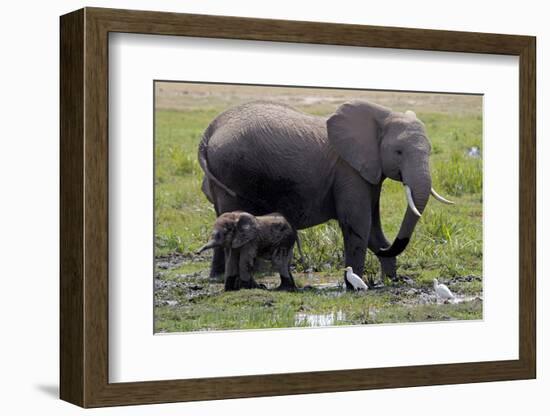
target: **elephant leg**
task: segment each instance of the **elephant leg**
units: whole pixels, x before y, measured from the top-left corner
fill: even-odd
[[[234,291],[239,289],[238,282],[238,276],[232,275],[233,276],[229,276],[225,277],[224,288],[225,291]]]
[[[276,261],[279,271],[281,282],[279,286],[276,290],[295,291],[297,288],[293,277],[290,270],[290,265],[292,260],[293,254],[293,250],[291,249],[289,250],[283,250],[276,256],[278,257]]]
[[[237,283],[239,276],[239,251],[235,250],[225,249],[224,255],[226,260],[225,265],[225,276],[224,291],[230,291],[236,290],[239,288]]]
[[[211,263],[210,274],[210,278],[216,279],[220,277],[220,276],[224,276],[225,266],[225,260],[226,262],[225,256],[224,249],[219,247],[213,248],[213,257]]]
[[[397,262],[396,257],[378,257],[381,269],[381,278],[388,277],[393,280],[397,280]]]
[[[375,193],[374,187],[366,182],[350,167],[345,164],[341,166],[342,172],[341,177],[335,181],[334,190],[336,206],[336,212],[340,228],[342,232],[344,245],[344,258],[346,267],[352,267],[355,274],[362,277],[364,270],[364,265],[371,227],[372,219],[372,204]],[[346,288],[353,291],[353,288],[346,280]],[[370,282],[366,283],[370,286]]]
[[[375,253],[382,249],[390,246],[391,244],[386,237],[383,231],[380,214],[380,192],[381,186],[376,189],[374,196],[372,211],[372,221],[371,230],[369,235],[368,248]],[[377,256],[381,269],[381,277],[389,276],[392,280],[396,280],[397,272],[397,266],[396,257],[381,257]]]
[[[238,284],[239,288],[253,289],[254,288],[265,288],[265,286],[257,284],[253,277],[254,262],[256,251],[253,247],[241,247],[241,252],[239,260],[239,275]]]

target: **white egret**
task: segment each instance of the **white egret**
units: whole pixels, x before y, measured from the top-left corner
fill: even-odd
[[[346,267],[345,278],[345,279],[356,291],[360,290],[364,290],[364,291],[368,290],[368,286],[366,284],[359,276],[354,273],[352,267]]]
[[[440,284],[437,279],[434,279],[433,282],[434,286],[434,290],[436,294],[436,296],[442,299],[446,302],[450,300],[455,299],[455,296],[445,284]]]

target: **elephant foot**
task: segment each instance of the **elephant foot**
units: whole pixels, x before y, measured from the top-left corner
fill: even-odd
[[[383,282],[387,281],[388,280],[395,283],[400,281],[400,277],[397,275],[396,271],[388,272],[383,271],[385,270],[381,270],[379,277],[379,280]]]
[[[240,279],[236,279],[235,286],[238,289],[267,289],[267,287],[263,284],[258,284],[255,280],[251,279],[247,281],[244,281]]]
[[[238,276],[229,276],[225,278],[224,290],[227,291],[233,291],[238,290],[238,288],[236,284],[237,279],[238,281]]]
[[[287,291],[292,292],[297,290],[297,287],[293,278],[291,277],[287,277],[281,276],[281,284],[274,290],[279,291]]]
[[[366,280],[366,283],[369,289],[370,290],[375,289],[377,286],[373,278],[372,277],[368,277]]]
[[[377,257],[380,263],[380,267],[381,273],[382,278],[387,277],[393,280],[397,279],[397,262],[395,257],[390,257],[386,258],[382,257]]]
[[[281,284],[274,290],[277,291],[281,291],[294,292],[298,290],[298,288],[294,285],[295,286],[289,285],[285,285]]]

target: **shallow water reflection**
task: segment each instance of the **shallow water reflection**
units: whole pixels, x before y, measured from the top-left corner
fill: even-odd
[[[346,315],[341,311],[334,312],[326,314],[310,314],[300,313],[295,315],[295,326],[309,326],[313,327],[322,326],[331,326],[335,325],[339,321],[343,321],[346,319]]]

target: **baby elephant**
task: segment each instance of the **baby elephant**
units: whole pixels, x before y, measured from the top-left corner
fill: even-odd
[[[293,247],[297,239],[297,233],[283,215],[275,213],[257,217],[243,211],[234,211],[220,215],[215,222],[210,241],[201,248],[199,252],[217,247],[223,247],[225,251],[225,291],[236,290],[243,288],[254,288],[263,287],[256,283],[252,275],[255,259],[259,257],[270,261],[280,274],[281,283],[277,290],[295,290],[296,286],[290,271],[290,265],[293,253]]]

